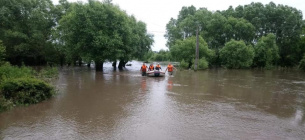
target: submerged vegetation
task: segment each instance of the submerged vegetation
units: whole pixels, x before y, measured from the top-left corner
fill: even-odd
[[[3,64],[5,65],[0,66],[0,112],[11,108],[17,105],[25,105],[34,104],[40,102],[49,98],[54,95],[55,91],[53,86],[47,82],[51,78],[56,77],[57,73],[57,69],[53,68],[48,68],[44,69],[39,72],[37,72],[31,68],[23,66],[19,67],[17,66],[13,66],[7,63]]]

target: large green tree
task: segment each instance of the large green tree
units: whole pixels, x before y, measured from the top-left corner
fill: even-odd
[[[276,65],[287,66],[296,66],[302,57],[304,52],[302,30],[304,23],[302,19],[302,12],[295,8],[281,4],[277,5],[275,3],[271,2],[265,5],[261,3],[254,3],[234,8],[231,5],[226,11],[221,11],[211,12],[204,8],[197,9],[193,6],[187,7],[182,7],[177,19],[171,18],[166,27],[166,32],[165,36],[167,39],[167,46],[170,48],[176,44],[178,40],[182,40],[194,36],[197,29],[199,29],[200,36],[204,38],[211,49],[215,50],[216,54],[216,59],[212,62],[214,66],[220,64],[219,51],[226,43],[232,39],[237,40],[243,40],[247,45],[249,44],[253,45],[257,43],[259,39],[271,33],[275,35],[276,43],[278,47],[280,59],[279,63]]]
[[[252,64],[254,56],[254,51],[252,46],[250,45],[247,46],[244,41],[240,41],[232,40],[228,42],[227,42],[224,47],[220,50],[220,58],[222,62],[222,66],[223,65],[228,68],[238,69],[241,68],[249,68]]]
[[[222,13],[227,16],[232,16],[238,18],[243,18],[247,20],[255,26],[255,36],[254,40],[258,40],[263,36],[265,36],[270,33],[273,33],[276,37],[276,42],[279,47],[280,55],[280,65],[285,66],[291,66],[296,65],[300,58],[300,56],[296,56],[294,52],[299,49],[297,44],[299,39],[300,39],[300,35],[302,31],[302,19],[303,19],[301,11],[295,8],[285,5],[280,5],[282,4],[277,5],[271,1],[269,4],[264,5],[261,3],[256,3],[252,3],[247,5],[239,6],[234,9],[230,8]]]
[[[129,16],[117,6],[113,5],[112,3],[107,1],[101,2],[93,0],[89,0],[88,3],[76,3],[71,5],[71,9],[65,14],[59,22],[58,31],[64,43],[64,47],[68,57],[73,61],[79,57],[84,58],[87,60],[94,60],[96,65],[96,70],[102,70],[104,61],[113,61],[120,60],[119,68],[121,68],[130,60],[135,57],[144,56],[137,54],[149,52],[148,51],[153,42],[152,35],[148,34],[146,30],[146,24],[136,20],[133,16]]]
[[[50,0],[1,0],[0,3],[1,6],[0,11],[0,39],[6,47],[6,59],[13,64],[20,64],[23,62],[29,65],[37,65],[46,63],[45,55],[48,47],[50,47],[50,42],[49,41],[51,32],[51,28],[55,25],[54,18],[51,13],[54,8],[54,6]]]
[[[196,30],[198,26],[198,22],[194,22],[196,21],[196,16],[195,16],[197,9],[193,6],[186,7],[184,6],[179,12],[178,18],[177,19],[171,18],[169,22],[166,26],[167,31],[165,35],[164,36],[168,39],[167,44],[167,45],[169,48],[175,44],[175,41],[183,39],[196,35]]]
[[[131,30],[131,33],[124,36],[126,38],[128,38],[128,41],[124,41],[124,47],[123,45],[121,49],[121,53],[119,53],[119,57],[117,59],[121,60],[120,61],[119,65],[119,69],[122,69],[128,61],[134,59],[134,58],[139,59],[144,59],[145,54],[151,49],[151,45],[152,45],[154,41],[153,39],[153,35],[147,33],[146,25],[145,23],[141,21],[137,21],[135,17],[134,16],[130,16],[130,18],[128,18],[128,22],[129,22],[128,26]]]
[[[173,59],[180,62],[180,61],[184,60],[185,62],[189,64],[189,68],[193,65],[193,61],[195,58],[196,39],[196,37],[190,37],[183,40],[177,40],[177,41],[174,46],[173,45],[170,49],[171,54]],[[201,37],[199,37],[199,58],[206,58],[209,62],[212,58],[213,60],[214,53],[215,52],[210,49],[209,49],[207,44],[203,38]]]
[[[267,36],[263,36],[254,47],[255,51],[254,64],[254,66],[259,67],[271,68],[272,66],[276,65],[279,58],[279,50],[277,45],[276,44],[276,36],[273,34],[268,34]]]

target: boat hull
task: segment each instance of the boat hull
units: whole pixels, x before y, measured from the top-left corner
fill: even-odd
[[[149,71],[147,72],[147,76],[152,77],[164,77],[165,73],[166,72],[155,70],[153,71]]]

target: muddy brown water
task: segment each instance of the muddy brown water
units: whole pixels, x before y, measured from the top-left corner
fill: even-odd
[[[105,64],[105,72],[96,72],[92,69],[82,68],[67,68],[60,70],[60,77],[55,81],[59,93],[51,99],[44,102],[26,107],[18,107],[0,114],[0,139],[90,139],[112,139],[143,140],[212,139],[305,139],[305,73],[296,71],[225,70],[224,69],[200,71],[196,72],[190,71],[178,71],[173,76],[157,77],[142,77],[139,71],[141,63],[133,60],[131,67],[124,71],[113,71],[110,63]]]

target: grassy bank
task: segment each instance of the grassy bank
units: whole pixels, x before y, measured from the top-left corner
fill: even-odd
[[[53,86],[49,84],[50,79],[57,77],[58,72],[56,68],[45,68],[38,72],[29,67],[21,66],[23,67],[12,66],[9,64],[5,64],[0,67],[0,112],[7,110],[19,105],[28,105],[37,103],[47,99],[51,97],[56,93]]]

